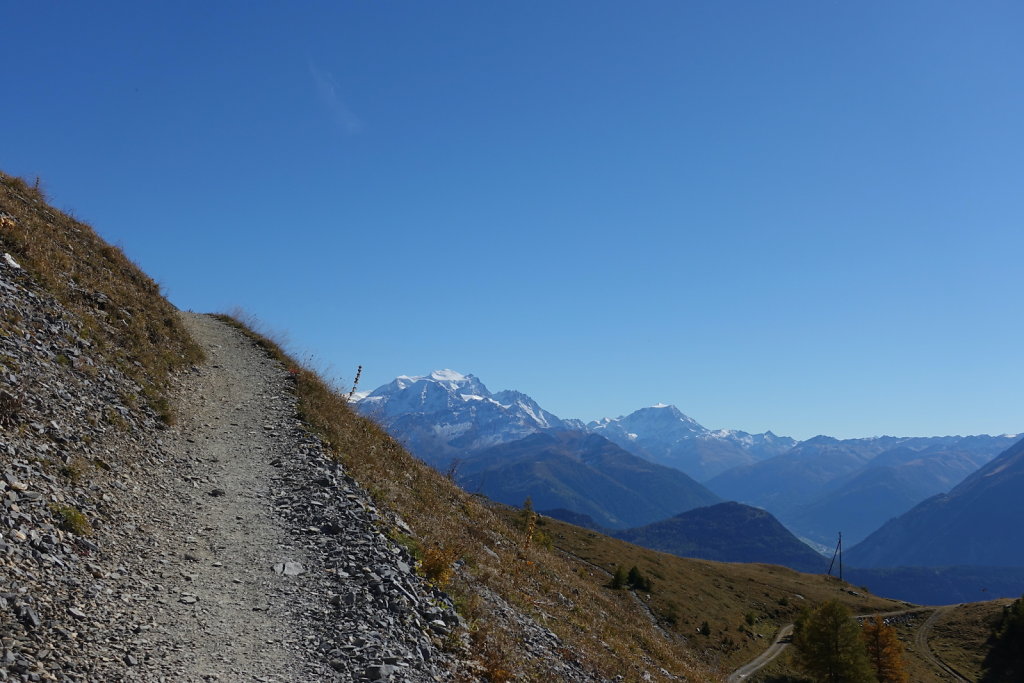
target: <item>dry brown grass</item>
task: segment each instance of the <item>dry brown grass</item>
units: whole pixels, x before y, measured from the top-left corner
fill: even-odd
[[[932,628],[929,644],[933,652],[944,662],[970,680],[980,680],[983,670],[984,658],[989,648],[989,639],[1003,612],[1004,608],[1012,603],[1012,599],[1000,599],[987,602],[963,604],[957,606],[939,618]]]
[[[874,596],[862,589],[822,575],[805,574],[775,565],[728,563],[684,558],[643,548],[579,527],[542,516],[542,528],[557,548],[602,569],[605,582],[616,567],[637,567],[642,574],[652,580],[652,590],[642,598],[665,628],[674,635],[687,638],[704,663],[726,673],[753,658],[767,647],[779,627],[795,620],[802,607],[837,598],[858,614],[901,609],[904,603]],[[519,511],[495,505],[511,520]],[[709,628],[707,635],[699,632],[706,621]]]
[[[32,278],[82,321],[81,336],[93,346],[89,353],[115,366],[139,384],[140,390],[159,417],[166,422],[173,419],[164,397],[166,381],[173,370],[202,360],[202,351],[191,339],[179,321],[174,308],[161,294],[160,288],[118,249],[106,243],[88,226],[47,205],[41,192],[21,179],[0,173],[0,251],[8,251]],[[86,374],[92,368],[81,368]]]
[[[515,519],[507,519],[410,454],[373,421],[352,412],[345,397],[328,386],[316,373],[300,366],[271,339],[252,330],[235,318],[221,315],[221,319],[240,327],[293,374],[301,418],[328,446],[352,476],[372,494],[380,507],[394,511],[413,529],[415,549],[425,561],[426,571],[453,595],[470,624],[474,651],[483,676],[496,682],[512,677],[531,680],[546,677],[545,662],[531,661],[519,645],[524,636],[509,620],[499,617],[491,595],[496,595],[559,636],[565,647],[564,654],[598,676],[610,678],[621,674],[626,681],[639,681],[647,671],[658,681],[660,668],[690,680],[716,680],[718,675],[701,663],[684,639],[664,636],[630,592],[605,589],[607,578],[600,570],[536,543],[528,546]],[[403,540],[402,535],[392,530],[395,539]]]

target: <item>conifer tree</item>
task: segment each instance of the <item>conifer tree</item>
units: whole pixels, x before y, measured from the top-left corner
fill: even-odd
[[[981,680],[987,683],[1024,680],[1024,598],[1016,600],[1004,610],[1003,616],[990,641],[992,645],[984,661],[984,674]]]
[[[617,566],[611,580],[607,587],[617,590],[622,589],[627,583],[627,573],[621,566]]]
[[[833,599],[813,611],[805,610],[797,620],[793,641],[796,665],[818,683],[873,683],[875,679],[870,666],[861,631],[848,608]]]
[[[643,576],[643,575],[635,564],[629,571],[627,578],[628,583],[633,589],[650,592],[652,585],[650,579]]]
[[[909,677],[903,657],[904,648],[897,636],[896,629],[885,623],[881,616],[876,615],[873,619],[864,621],[863,632],[869,660],[879,683],[909,683]]]

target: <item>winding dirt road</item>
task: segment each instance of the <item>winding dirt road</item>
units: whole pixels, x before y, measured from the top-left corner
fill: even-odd
[[[780,628],[771,645],[756,658],[736,670],[726,679],[728,683],[739,683],[746,680],[781,654],[789,644],[789,640],[793,633],[794,624],[787,624]],[[933,608],[933,612],[915,633],[914,640],[915,649],[928,662],[957,681],[968,683],[966,679],[945,663],[933,652],[928,644],[928,637],[933,626],[941,616],[951,610],[953,606]],[[897,616],[915,612],[928,611],[927,608],[912,608],[879,614],[883,617]],[[872,617],[873,613],[866,615],[858,615],[854,618]]]
[[[938,657],[931,649],[928,642],[928,638],[933,627],[940,617],[949,612],[953,606],[943,606],[936,609],[915,633],[914,645],[918,653],[931,664],[952,677],[957,681],[967,682],[969,680],[962,676]]]
[[[755,659],[736,670],[727,679],[727,683],[738,683],[745,680],[757,671],[775,659],[789,644],[794,628],[794,624],[787,624],[780,628],[771,645]]]

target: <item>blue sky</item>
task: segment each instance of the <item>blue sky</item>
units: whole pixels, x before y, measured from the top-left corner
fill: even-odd
[[[0,169],[41,181],[53,202],[91,224],[161,282],[178,307],[208,312],[243,307],[344,380],[362,363],[364,388],[444,366],[476,374],[493,390],[517,387],[563,417],[616,416],[660,401],[675,404],[705,425],[802,436],[1024,432],[1021,294],[1024,284],[1019,258],[1024,241],[1024,4],[1008,2],[559,2],[5,3],[5,102],[0,112]]]

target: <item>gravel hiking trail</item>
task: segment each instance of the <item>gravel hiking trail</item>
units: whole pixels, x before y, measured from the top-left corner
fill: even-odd
[[[259,350],[226,325],[206,316],[183,314],[190,332],[207,353],[208,362],[183,380],[177,408],[178,424],[168,432],[165,444],[171,457],[193,471],[167,483],[170,495],[153,506],[151,522],[167,537],[158,561],[164,594],[150,628],[138,636],[160,652],[162,673],[169,680],[219,680],[292,681],[316,674],[303,650],[296,607],[302,603],[304,576],[297,574],[306,558],[293,544],[280,518],[274,512],[270,486],[273,458],[288,455],[288,424],[294,413],[281,368],[269,363]]]

